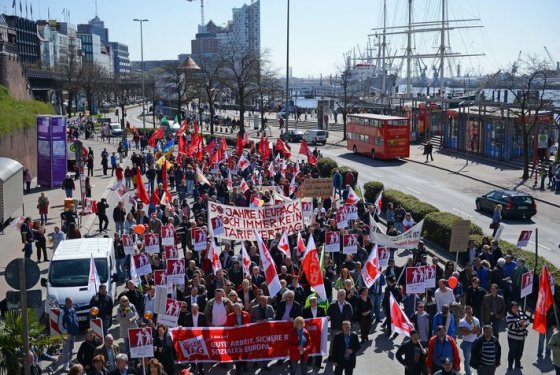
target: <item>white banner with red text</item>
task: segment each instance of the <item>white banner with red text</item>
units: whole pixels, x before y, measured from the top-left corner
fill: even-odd
[[[421,236],[424,219],[417,223],[411,228],[401,234],[397,236],[389,236],[378,231],[374,225],[373,229],[370,234],[370,238],[372,242],[377,244],[380,246],[386,246],[391,248],[408,249],[412,249],[417,248]]]

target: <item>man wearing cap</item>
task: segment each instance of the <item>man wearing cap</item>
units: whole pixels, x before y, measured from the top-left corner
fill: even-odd
[[[451,359],[447,358],[445,358],[443,362],[443,364],[442,369],[441,369],[434,374],[435,375],[456,375],[459,373],[453,369],[453,365]]]
[[[460,365],[460,358],[458,348],[453,338],[446,334],[445,327],[441,325],[436,328],[436,334],[429,341],[428,347],[427,362],[426,360],[428,374],[432,375],[443,368],[444,362],[449,358],[452,362],[452,368],[459,371]]]
[[[421,346],[419,333],[415,330],[410,331],[410,339],[402,343],[396,353],[396,358],[405,368],[405,375],[421,375],[425,373],[425,363],[427,351]]]

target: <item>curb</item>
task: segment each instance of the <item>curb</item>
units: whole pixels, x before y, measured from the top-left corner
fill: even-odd
[[[441,170],[445,171],[468,178],[472,180],[486,184],[497,188],[503,190],[509,190],[508,188],[495,184],[491,183],[479,178],[471,176],[443,167],[432,164],[429,164],[419,161],[408,158],[401,158],[401,160],[427,166]],[[560,208],[560,204],[553,203],[544,199],[532,196],[536,201],[555,207]]]

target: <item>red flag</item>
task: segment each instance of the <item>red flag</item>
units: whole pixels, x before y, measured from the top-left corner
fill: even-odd
[[[162,179],[163,189],[166,190],[168,189],[168,185],[167,168],[167,162],[165,159],[162,165]]]
[[[542,334],[545,334],[547,327],[547,314],[549,309],[553,303],[553,298],[551,289],[550,285],[549,276],[546,266],[543,266],[541,274],[539,278],[539,289],[538,296],[533,323],[533,329],[537,331]]]
[[[199,141],[198,140],[199,136],[198,133],[194,133],[191,139],[191,142],[186,153],[188,156],[192,156],[195,150],[198,146]]]
[[[143,182],[141,173],[139,167],[137,170],[137,198],[145,204],[149,204],[149,198],[147,193]]]
[[[242,154],[238,161],[237,167],[242,171],[249,167],[250,163],[248,159],[243,155]]]
[[[233,182],[231,174],[231,170],[229,168],[228,170],[227,185],[227,189],[229,190],[233,189]]]
[[[228,146],[225,137],[226,136],[222,136],[221,141],[219,146],[219,150],[223,153],[227,152]]]
[[[210,143],[209,141],[206,147],[206,152],[211,155],[214,153],[215,145],[215,139],[211,139]]]
[[[359,200],[359,198],[352,188],[353,187],[349,187],[349,192],[348,196],[345,201],[345,204],[349,205],[350,204],[357,204]]]
[[[210,182],[208,180],[204,175],[202,171],[197,166],[196,171],[196,180],[198,183],[205,184],[209,186],[210,186]]]
[[[323,278],[323,274],[317,254],[317,252],[313,236],[310,235],[304,255],[302,261],[302,269],[305,274],[310,286],[318,295],[322,301],[326,301],[327,299]]]
[[[186,138],[182,135],[179,136],[178,145],[178,158],[179,164],[181,161],[181,156],[187,154],[187,147]]]
[[[285,158],[289,160],[291,156],[291,152],[288,147],[282,140],[283,139],[278,138],[277,141],[275,149],[279,151]],[[301,149],[300,152],[301,154]]]
[[[391,327],[391,332],[402,334],[410,338],[410,333],[414,328],[414,326],[406,315],[401,308],[391,293],[389,293],[390,297],[390,305]]]
[[[262,135],[260,143],[259,141],[258,150],[261,155],[263,163],[264,163],[269,159],[270,155],[270,149],[269,142],[266,136]]]
[[[216,248],[214,238],[212,235],[210,238],[210,243],[207,255],[208,260],[211,262],[213,271],[215,275],[219,270],[221,270],[222,269],[221,264],[219,257],[219,253],[217,249]]]
[[[312,154],[310,151],[306,141],[304,140],[302,140],[300,144],[300,147],[299,154],[304,155],[304,156],[309,157],[310,154]]]
[[[379,194],[374,203],[375,210],[376,210],[379,215],[382,211],[382,203],[383,189]]]
[[[263,270],[265,275],[266,282],[268,287],[270,297],[275,297],[277,293],[281,290],[281,286],[275,265],[270,253],[267,248],[258,232],[254,229],[254,234],[256,238]]]
[[[154,190],[151,195],[151,198],[150,205],[154,205],[154,206],[159,204],[160,203],[160,199],[157,193],[157,190]]]
[[[154,131],[154,132],[150,138],[149,139],[148,144],[151,146],[149,147],[155,148],[158,139],[165,137],[164,136],[164,131],[161,127]]]
[[[199,132],[199,127],[198,122],[196,119],[194,122],[194,131],[193,129],[194,134],[198,134]]]
[[[364,283],[367,288],[370,288],[376,280],[381,274],[379,269],[379,265],[377,255],[377,251],[378,247],[377,243],[372,250],[365,264],[362,268],[362,276]]]
[[[240,192],[244,193],[245,191],[249,190],[249,186],[245,180],[246,179],[242,179],[239,188]]]
[[[277,245],[278,249],[283,253],[287,256],[285,257],[291,258],[289,243],[287,231],[284,231],[283,235],[278,244]]]
[[[250,277],[250,270],[251,260],[248,254],[244,244],[244,240],[241,243],[241,254],[242,258],[243,272],[245,277]]]
[[[247,135],[244,137],[241,136],[241,133],[238,133],[237,135],[236,148],[236,152],[239,157],[242,154],[243,150],[243,149],[248,143],[248,137]]]
[[[306,251],[306,247],[302,237],[301,232],[298,232],[297,243],[297,252],[300,257]]]
[[[312,152],[308,157],[308,163],[314,165],[315,165],[319,162],[318,161],[316,157]]]
[[[255,147],[255,141],[251,142],[251,145],[249,149],[249,154],[252,154]]]
[[[295,193],[296,188],[295,179],[295,175],[293,175],[289,187],[289,194],[290,196]]]
[[[210,159],[210,163],[216,165],[220,162],[221,158],[220,157],[220,150],[217,150],[217,151],[212,154],[211,153]]]

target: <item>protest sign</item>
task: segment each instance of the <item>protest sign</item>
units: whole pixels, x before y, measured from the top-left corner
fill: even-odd
[[[337,231],[328,231],[330,232],[325,232],[325,251],[328,252],[336,252],[340,251],[340,233]]]

